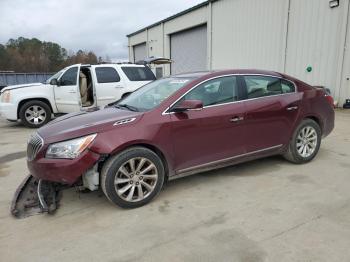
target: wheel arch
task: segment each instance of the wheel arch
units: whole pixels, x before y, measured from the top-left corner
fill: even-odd
[[[140,143],[129,144],[125,146],[124,146],[113,152],[104,158],[104,160],[100,162],[100,166],[99,169],[101,169],[105,162],[113,156],[114,156],[124,151],[134,147],[143,147],[148,149],[155,153],[161,160],[164,166],[165,176],[166,180],[165,183],[167,181],[170,173],[169,160],[168,162],[167,158],[163,152],[157,146],[147,143],[142,142]]]
[[[321,119],[321,118],[315,115],[308,115],[303,118],[305,119],[310,119],[316,122],[319,126],[321,130],[321,133],[323,133],[323,129],[324,129],[322,120]]]
[[[51,111],[52,114],[54,112],[53,109],[53,108],[50,102],[47,98],[29,98],[21,100],[18,104],[17,111],[17,118],[19,119],[20,116],[19,115],[20,110],[23,105],[27,102],[36,100],[46,103],[49,107]]]

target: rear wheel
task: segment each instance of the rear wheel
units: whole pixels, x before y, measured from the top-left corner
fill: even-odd
[[[29,101],[23,104],[19,112],[19,116],[23,124],[28,127],[33,128],[38,128],[44,125],[51,120],[51,110],[49,106],[45,103],[41,101],[37,100],[32,100],[34,101]]]
[[[126,150],[108,160],[103,167],[101,173],[101,185],[104,193],[111,202],[123,208],[135,208],[146,204],[152,200],[160,191],[164,182],[164,167],[160,158],[152,151],[146,148],[140,147],[135,147]]]
[[[284,155],[286,159],[294,163],[298,163],[299,164],[308,162],[312,160],[318,153],[321,142],[321,129],[315,121],[311,119],[304,119],[296,129],[290,142],[287,151]]]

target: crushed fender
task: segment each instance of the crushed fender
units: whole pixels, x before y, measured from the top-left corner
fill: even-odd
[[[61,191],[63,188],[61,185],[47,181],[37,179],[31,175],[28,175],[23,181],[17,189],[13,198],[11,206],[11,212],[14,217],[19,218],[23,218],[34,215],[39,214],[45,213],[52,214],[59,206],[59,202],[62,196]]]

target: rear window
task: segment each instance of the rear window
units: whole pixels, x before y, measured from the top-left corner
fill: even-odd
[[[98,83],[104,83],[119,82],[120,80],[120,78],[117,72],[114,68],[110,67],[96,67],[95,70]]]
[[[156,79],[156,78],[151,70],[147,67],[121,67],[121,68],[126,75],[130,81],[152,81]]]

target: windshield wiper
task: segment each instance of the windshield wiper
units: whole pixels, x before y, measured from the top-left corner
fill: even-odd
[[[121,108],[127,108],[128,110],[138,112],[139,110],[138,108],[130,105],[124,104],[118,104],[114,107]]]

